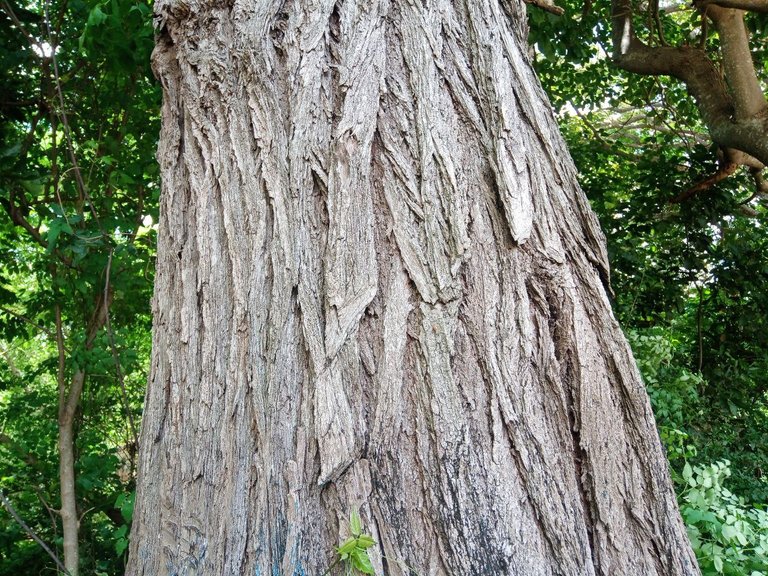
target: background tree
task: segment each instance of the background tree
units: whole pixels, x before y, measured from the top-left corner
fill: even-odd
[[[630,565],[637,574],[698,574],[679,516],[644,390],[606,297],[607,261],[597,223],[576,183],[573,167],[525,54],[525,16],[519,4],[508,2],[349,2],[238,2],[231,4],[157,2],[158,41],[153,66],[164,87],[163,124],[159,154],[163,180],[156,284],[153,358],[140,449],[139,479],[128,574],[201,573],[321,573],[334,563],[334,547],[349,535],[349,510],[357,508],[377,544],[370,552],[375,569],[388,573],[517,574],[611,574]]]
[[[761,172],[768,163],[768,102],[753,62],[744,10],[768,14],[768,0],[704,0],[692,3],[701,23],[696,35],[699,39],[698,46],[691,46],[688,41],[670,46],[667,41],[658,1],[649,3],[650,30],[652,34],[649,39],[654,45],[641,41],[635,31],[633,5],[630,0],[613,0],[612,5],[612,37],[613,59],[618,66],[630,72],[649,75],[669,75],[683,82],[695,101],[703,122],[714,142],[719,146],[723,159],[722,173],[731,173],[739,164],[752,168],[759,192],[765,195],[768,191]],[[715,26],[716,38],[711,47],[718,57],[716,61],[707,51],[710,25]]]
[[[13,508],[27,527],[40,538],[73,576],[82,567],[86,573],[122,572],[120,557],[126,546],[136,445],[136,428],[148,350],[149,317],[147,304],[152,278],[153,235],[152,216],[156,218],[157,170],[153,158],[157,115],[152,112],[157,93],[147,64],[152,44],[148,5],[138,2],[43,2],[20,5],[2,0],[0,19],[0,116],[0,196],[4,217],[0,222],[0,348],[5,361],[0,369],[0,488],[5,506],[0,520],[0,574],[40,573],[52,563],[10,514]]]

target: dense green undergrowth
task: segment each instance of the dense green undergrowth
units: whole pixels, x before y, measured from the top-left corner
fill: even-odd
[[[712,462],[700,457],[695,432],[699,423],[706,420],[708,414],[700,393],[708,385],[701,376],[688,370],[677,355],[681,350],[680,342],[675,337],[673,328],[664,329],[656,328],[630,331],[628,336],[648,389],[663,444],[666,449],[682,515],[704,576],[719,574],[761,576],[768,570],[768,512],[764,503],[755,504],[732,492],[735,483],[740,493],[762,494],[766,485],[762,478],[743,479],[740,485],[733,482],[731,462],[725,458],[726,447],[720,455],[722,459]],[[738,453],[744,467],[752,458]],[[715,447],[707,446],[707,453],[715,453]]]

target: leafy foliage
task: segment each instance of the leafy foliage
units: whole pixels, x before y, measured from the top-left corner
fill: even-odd
[[[647,386],[658,424],[662,441],[667,451],[680,502],[680,509],[703,575],[725,574],[759,576],[768,564],[768,515],[764,505],[752,506],[746,500],[727,489],[724,484],[732,473],[729,460],[723,460],[708,464],[690,465],[693,460],[708,461],[711,454],[718,453],[715,447],[704,444],[703,459],[686,430],[694,430],[699,422],[706,419],[709,413],[697,393],[705,384],[701,376],[683,367],[676,353],[681,347],[670,328],[655,327],[630,331],[628,335]]]
[[[86,376],[75,414],[76,493],[80,528],[80,566],[84,573],[121,573],[129,524],[136,446],[136,435],[150,346],[150,299],[155,241],[153,222],[157,220],[158,172],[153,156],[158,130],[159,91],[148,65],[153,42],[149,4],[141,0],[73,0],[20,4],[3,0],[0,15],[0,204],[0,350],[6,362],[0,362],[0,487],[31,528],[54,549],[61,547],[57,441],[62,397],[77,372]],[[52,563],[0,508],[0,575],[46,573]]]
[[[761,508],[750,508],[740,499],[723,486],[724,481],[730,474],[729,461],[721,461],[709,465],[691,467],[687,462],[682,472],[681,512],[686,523],[689,536],[704,576],[723,574],[761,576],[768,565],[768,512]]]
[[[337,549],[338,558],[334,564],[325,574],[329,574],[333,568],[339,563],[343,564],[345,575],[360,574],[376,574],[367,551],[376,544],[371,535],[363,533],[360,516],[357,510],[353,509],[350,516],[349,529],[350,535]]]

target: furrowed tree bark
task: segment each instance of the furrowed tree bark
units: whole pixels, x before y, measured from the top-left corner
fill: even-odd
[[[349,510],[359,507],[364,526],[378,542],[371,555],[378,574],[463,575],[698,575],[678,510],[646,394],[606,296],[607,263],[603,236],[582,192],[550,108],[525,55],[525,14],[521,3],[495,0],[351,0],[192,2],[161,0],[154,4],[159,33],[153,66],[164,87],[163,126],[158,156],[164,174],[155,297],[154,351],[141,437],[138,488],[127,575],[322,574],[335,560],[335,546],[348,535]]]

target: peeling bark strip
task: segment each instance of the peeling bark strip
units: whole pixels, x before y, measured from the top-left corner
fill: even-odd
[[[575,170],[524,52],[525,20],[522,4],[492,0],[236,0],[228,3],[157,1],[159,36],[153,64],[165,90],[159,160],[164,178],[156,284],[154,350],[141,442],[140,475],[128,575],[321,575],[334,561],[334,547],[346,536],[350,508],[360,507],[364,525],[379,543],[372,556],[378,573],[397,575],[678,575],[698,574],[679,516],[645,391],[605,295],[606,255],[598,224],[576,182]]]

